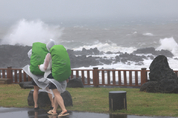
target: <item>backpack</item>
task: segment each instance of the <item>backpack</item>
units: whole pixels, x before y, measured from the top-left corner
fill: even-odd
[[[30,61],[30,69],[31,73],[33,73],[35,75],[44,75],[44,71],[43,73],[38,67],[38,65],[43,64],[46,54],[47,56],[48,51],[46,47],[46,44],[38,42],[34,42],[36,43],[33,43],[32,48],[32,53]]]
[[[55,80],[59,81],[63,81],[67,79],[68,79],[71,74],[70,59],[67,51],[63,45],[54,45],[50,50],[50,52],[52,60],[52,75]]]

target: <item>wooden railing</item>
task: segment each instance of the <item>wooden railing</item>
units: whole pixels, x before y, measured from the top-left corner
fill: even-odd
[[[71,79],[74,78],[81,78],[84,85],[88,85],[96,87],[103,86],[126,86],[139,87],[150,79],[148,78],[149,70],[146,70],[146,68],[142,68],[141,70],[127,70],[109,69],[102,69],[94,68],[92,69],[72,69],[71,72]],[[18,84],[16,83],[22,82],[31,81],[31,78],[21,69],[14,69],[10,67],[6,68],[0,68],[0,78],[9,78],[11,81],[11,83]],[[175,74],[178,76],[178,71],[175,71],[174,69]]]
[[[95,87],[104,86],[132,86],[139,87],[144,83],[148,81],[148,72],[150,71],[145,69],[147,68],[143,68],[140,70],[127,70],[109,69],[102,69],[95,68],[91,69],[72,69],[71,72],[71,78],[81,78],[84,85],[90,85]],[[16,83],[28,81],[31,81],[31,78],[21,69],[14,69],[10,67],[9,67],[5,69],[0,69],[0,78],[7,78],[11,79],[11,83]],[[176,71],[176,75],[178,72],[178,71]]]
[[[11,79],[11,83],[16,83],[28,81],[31,81],[31,79],[25,72],[24,73],[22,69],[14,69],[10,67],[9,67],[5,69],[3,68],[4,69],[0,68],[0,78],[7,78]]]
[[[103,86],[133,86],[138,87],[142,85],[144,83],[148,81],[147,75],[148,75],[149,70],[146,70],[146,68],[142,68],[141,70],[126,70],[108,69],[102,69],[95,68],[91,69],[72,69],[71,79],[72,77],[73,79],[75,74],[75,77],[81,77],[82,81],[84,85],[92,85],[96,87]]]

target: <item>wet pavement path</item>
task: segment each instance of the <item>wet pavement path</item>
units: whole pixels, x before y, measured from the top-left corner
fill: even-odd
[[[48,115],[46,110],[40,109],[38,111],[34,111],[34,109],[32,108],[8,108],[0,107],[0,118],[59,118],[56,116]],[[69,111],[70,115],[69,116],[61,117],[62,118],[176,118],[174,117],[160,117],[162,116],[157,117],[143,116],[127,115],[117,115],[101,113],[97,113],[83,112],[79,112]]]

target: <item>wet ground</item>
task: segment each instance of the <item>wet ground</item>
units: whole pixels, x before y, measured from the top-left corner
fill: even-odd
[[[41,109],[37,111],[33,111],[35,110],[32,108],[8,108],[0,107],[0,118],[59,118],[56,116],[48,115],[46,110]],[[61,117],[62,118],[176,118],[174,117],[163,117],[161,116],[157,117],[143,116],[127,115],[117,115],[101,113],[97,113],[83,112],[79,112],[69,111],[70,115],[69,116]]]

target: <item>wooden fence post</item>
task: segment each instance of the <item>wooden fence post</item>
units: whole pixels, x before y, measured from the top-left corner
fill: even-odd
[[[11,83],[13,83],[12,72],[12,67],[7,67],[7,78],[11,79]]]
[[[93,81],[94,87],[99,87],[99,82],[98,69],[96,66],[94,69],[93,67]]]
[[[145,83],[146,81],[147,83],[147,75],[146,68],[141,68],[141,85]]]

